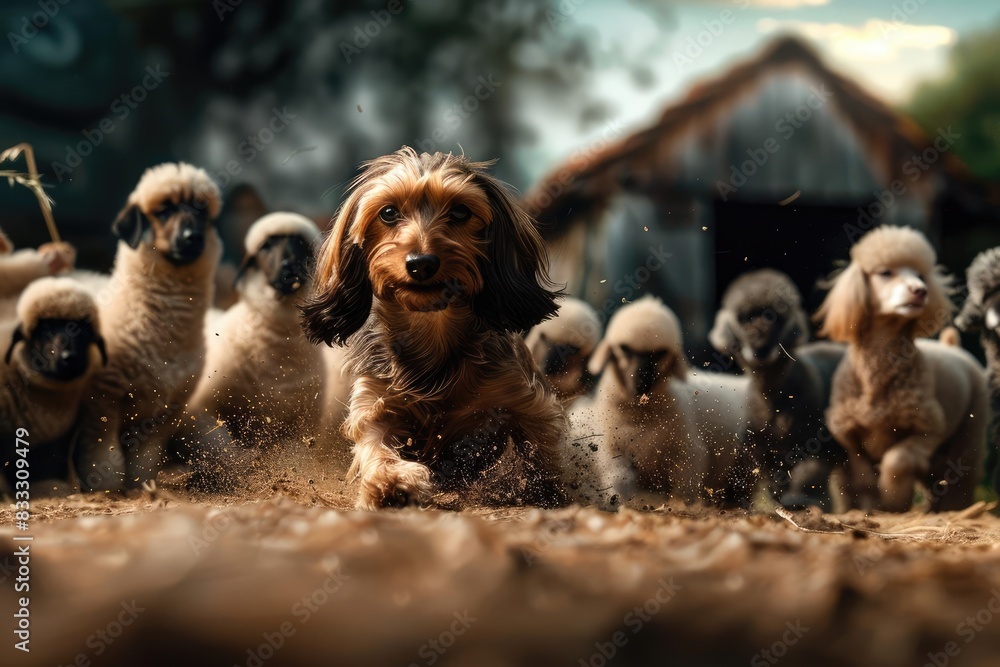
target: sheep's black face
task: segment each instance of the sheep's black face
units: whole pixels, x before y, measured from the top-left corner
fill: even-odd
[[[53,381],[67,382],[80,378],[88,372],[90,364],[90,345],[97,345],[103,354],[104,350],[103,342],[95,332],[90,322],[77,320],[57,319],[39,319],[26,342],[27,348],[25,352],[30,368]]]
[[[167,249],[165,255],[168,260],[177,265],[189,264],[199,259],[204,251],[206,243],[207,213],[205,208],[189,202],[182,202],[178,204],[164,203],[162,208],[154,214],[158,229],[157,237],[165,237]]]
[[[616,350],[616,366],[625,387],[630,395],[638,397],[651,395],[664,376],[671,375],[674,361],[669,351],[664,350],[645,352],[636,351],[627,346],[623,345]]]
[[[739,343],[735,351],[742,361],[751,365],[765,363],[775,358],[780,353],[779,344],[783,343],[783,336],[786,332],[789,322],[788,318],[779,313],[775,309],[762,307],[747,311],[738,313],[737,318],[739,329],[738,335]]]
[[[267,238],[256,255],[256,264],[274,290],[286,296],[296,293],[309,281],[314,265],[314,248],[308,241],[297,235],[275,235]]]
[[[984,298],[983,309],[983,325],[990,334],[995,337],[1000,336],[1000,286]]]

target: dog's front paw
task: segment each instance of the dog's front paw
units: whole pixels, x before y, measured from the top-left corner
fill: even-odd
[[[424,505],[429,503],[433,490],[430,470],[424,465],[418,463],[403,461],[398,461],[381,466],[374,474],[362,480],[358,504],[361,509],[373,510],[390,507],[403,507],[413,505]]]

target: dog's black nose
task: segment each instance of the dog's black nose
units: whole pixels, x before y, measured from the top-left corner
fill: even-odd
[[[409,275],[416,280],[421,281],[425,281],[433,277],[437,272],[440,267],[440,260],[436,255],[430,254],[409,254],[406,259],[406,268]]]

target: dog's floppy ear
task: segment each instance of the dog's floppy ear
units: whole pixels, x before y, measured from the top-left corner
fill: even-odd
[[[130,248],[135,249],[140,245],[143,236],[149,227],[150,223],[137,204],[127,204],[118,215],[112,225],[112,229],[118,238],[127,243]]]
[[[942,267],[937,266],[926,278],[928,294],[923,316],[918,320],[915,331],[918,336],[925,337],[930,337],[935,335],[951,322],[955,307],[950,298],[952,278],[946,274]]]
[[[25,340],[25,334],[22,325],[18,324],[13,333],[12,339],[4,358],[5,364],[9,365],[10,364],[13,352],[18,342]]]
[[[344,344],[348,338],[362,327],[369,317],[374,299],[364,251],[352,236],[362,192],[357,189],[342,206],[333,229],[321,248],[312,294],[302,308],[303,328],[311,343]]]
[[[250,254],[245,257],[241,263],[233,280],[233,287],[235,288],[242,279],[247,270],[248,270],[252,267],[256,266],[256,255]]]
[[[557,293],[548,277],[546,249],[533,220],[520,206],[504,184],[486,173],[478,172],[476,176],[476,183],[486,194],[492,213],[492,221],[485,227],[486,259],[479,263],[483,279],[483,289],[471,300],[473,310],[490,328],[500,331],[524,332],[557,312],[555,300]]]
[[[816,321],[823,321],[819,334],[837,342],[853,342],[857,340],[861,329],[870,319],[871,307],[866,276],[859,263],[853,262],[835,277],[833,285],[816,314]]]
[[[737,334],[738,328],[735,316],[731,310],[727,308],[722,308],[717,312],[713,327],[708,335],[708,339],[713,348],[720,353],[732,355],[737,345]]]
[[[97,347],[102,359],[102,365],[106,367],[108,364],[108,355],[105,340],[100,334],[95,333],[93,344]]]
[[[962,309],[954,321],[955,326],[962,331],[970,333],[977,331],[982,327],[985,315],[980,304],[976,303],[972,298],[967,298]]]

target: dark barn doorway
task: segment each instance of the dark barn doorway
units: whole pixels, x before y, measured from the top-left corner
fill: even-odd
[[[734,203],[716,202],[714,207],[715,245],[716,306],[720,303],[723,292],[736,277],[751,270],[773,268],[789,275],[802,293],[806,310],[811,313],[817,309],[826,293],[816,283],[830,274],[838,260],[847,260],[852,241],[844,230],[845,225],[857,226],[858,217],[857,206],[812,206]]]

